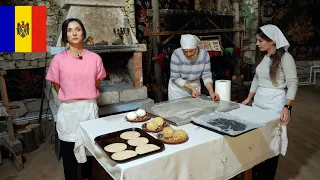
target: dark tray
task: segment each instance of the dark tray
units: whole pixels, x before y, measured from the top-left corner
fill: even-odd
[[[129,128],[123,130],[110,133],[98,136],[94,139],[94,140],[99,147],[110,157],[110,159],[114,161],[119,163],[123,163],[138,159],[149,155],[161,152],[165,149],[164,143],[161,141],[153,137],[147,133],[143,130],[139,128]],[[135,147],[137,146],[132,146],[127,143],[127,140],[120,138],[120,134],[127,131],[135,131],[140,133],[140,137],[144,137],[148,139],[150,141],[147,143],[152,144],[154,144],[160,147],[160,149],[158,150],[143,154],[138,154],[137,156],[123,160],[115,160],[111,158],[111,157],[113,153],[108,152],[104,150],[104,147],[110,144],[115,143],[124,143],[127,145],[127,149],[125,150],[135,150]]]
[[[229,134],[222,131],[220,131],[216,129],[200,124],[196,122],[192,121],[191,123],[198,126],[208,130],[212,131],[221,135],[224,135],[232,137],[236,137],[249,132],[258,128],[257,126],[257,128],[253,128],[238,134],[234,135]]]

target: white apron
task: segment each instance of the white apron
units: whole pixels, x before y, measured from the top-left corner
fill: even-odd
[[[85,149],[83,145],[80,126],[79,127],[80,122],[86,121],[98,118],[98,108],[96,100],[71,100],[73,101],[61,102],[57,115],[57,122],[56,127],[58,134],[59,139],[63,141],[70,142],[75,142],[74,153],[78,163],[83,163],[87,161],[86,156],[91,155]]]
[[[286,93],[284,90],[280,89],[276,89],[259,87],[256,92],[254,98],[254,102],[252,106],[256,108],[259,108],[272,111],[278,113],[279,113],[279,117],[280,119],[280,114],[283,108],[286,103]],[[285,124],[280,121],[274,133],[274,136],[271,143],[270,148],[274,150],[275,152],[279,152],[283,155],[285,155],[287,150],[288,142],[286,124]]]
[[[186,88],[182,87],[179,86],[170,79],[169,81],[168,90],[168,101],[178,99],[190,96],[192,95],[192,91]],[[188,84],[194,87],[195,87],[198,92],[201,92],[201,88],[200,79],[197,80],[192,82],[188,82]]]

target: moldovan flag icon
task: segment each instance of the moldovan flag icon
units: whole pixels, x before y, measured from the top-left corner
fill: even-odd
[[[3,39],[0,43],[0,52],[46,52],[46,6],[0,6],[0,24],[1,22],[0,30],[0,34]]]

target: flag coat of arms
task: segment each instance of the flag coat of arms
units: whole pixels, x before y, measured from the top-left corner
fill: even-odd
[[[0,36],[4,37],[4,41],[0,42],[0,52],[46,52],[46,6],[0,6],[0,21],[1,25],[0,30]]]

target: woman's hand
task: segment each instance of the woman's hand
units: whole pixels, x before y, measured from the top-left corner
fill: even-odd
[[[247,97],[242,103],[242,104],[247,105],[251,100],[251,99]]]
[[[200,97],[200,92],[198,92],[193,86],[192,88],[192,96],[193,98],[197,98]]]
[[[289,122],[290,116],[290,110],[289,109],[284,107],[281,112],[280,116],[280,120],[285,123]]]
[[[210,97],[211,97],[213,101],[219,101],[220,99],[219,95],[216,93],[210,93]]]

